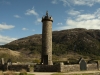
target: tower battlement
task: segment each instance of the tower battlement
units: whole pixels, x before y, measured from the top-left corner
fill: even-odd
[[[53,19],[48,13],[48,11],[47,11],[45,16],[42,17],[42,22],[45,21],[52,21],[53,23]]]

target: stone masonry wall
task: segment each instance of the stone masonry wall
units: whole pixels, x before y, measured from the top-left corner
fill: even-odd
[[[61,63],[57,65],[35,65],[34,70],[36,72],[69,72],[72,71],[70,72],[75,71],[80,71],[80,64],[76,64],[68,65],[64,65],[64,63]],[[98,64],[96,63],[91,63],[93,64],[87,64],[86,66],[88,71],[89,70],[100,70],[98,68]]]
[[[21,71],[23,69],[27,71],[28,73],[29,71],[29,66],[27,65],[10,65],[9,67],[8,65],[8,70],[19,71]]]
[[[28,73],[30,69],[31,68],[27,65],[11,65],[7,66],[6,64],[4,65],[0,65],[0,70],[5,71],[10,70],[17,71],[21,71],[23,69],[27,71]]]
[[[64,63],[60,63],[60,72],[64,72],[73,71],[80,71],[80,65],[78,64],[68,65],[64,65]]]
[[[34,71],[37,72],[59,72],[59,65],[35,65],[34,67]]]
[[[63,70],[63,72],[74,71],[80,71],[80,67],[79,64],[75,64],[73,65],[64,65],[62,72]]]
[[[93,63],[91,64],[87,64],[87,70],[98,70],[98,66],[97,63]]]

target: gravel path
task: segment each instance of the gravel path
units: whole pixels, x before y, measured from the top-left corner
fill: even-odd
[[[93,73],[97,75],[100,75],[100,71],[80,71],[78,72],[72,72],[64,73],[62,73],[67,75],[68,74],[76,74],[89,73]],[[29,72],[29,74],[42,75],[50,75],[58,72]]]
[[[41,75],[50,75],[55,73],[53,72],[34,72],[29,74]]]

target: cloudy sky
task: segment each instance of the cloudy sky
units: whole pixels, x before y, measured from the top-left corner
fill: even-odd
[[[53,24],[53,31],[55,30],[59,30],[75,28],[79,28],[94,29],[100,29],[100,0],[0,0],[0,45],[5,44],[17,39],[29,36],[36,34],[41,34],[42,32],[42,25],[41,20],[42,16],[44,16],[47,10],[50,13],[48,14],[52,16],[54,21]]]

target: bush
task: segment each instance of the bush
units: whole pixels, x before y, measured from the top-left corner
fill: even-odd
[[[26,70],[22,69],[19,75],[27,75],[27,74]]]
[[[27,73],[21,73],[18,75],[27,75]]]

